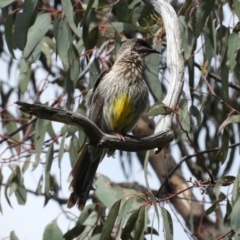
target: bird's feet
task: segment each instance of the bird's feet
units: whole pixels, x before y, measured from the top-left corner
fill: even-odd
[[[120,140],[118,141],[126,142],[126,141],[125,137],[121,134],[113,131],[109,131],[109,134],[111,134],[115,136]]]

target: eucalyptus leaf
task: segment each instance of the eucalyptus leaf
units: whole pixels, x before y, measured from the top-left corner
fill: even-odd
[[[54,220],[53,222],[47,225],[44,231],[43,236],[43,240],[50,240],[48,239],[55,240],[64,240],[63,235],[61,231],[61,230],[57,224],[56,220],[55,222]]]

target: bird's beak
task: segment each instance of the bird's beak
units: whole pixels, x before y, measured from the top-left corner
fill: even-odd
[[[161,54],[161,52],[155,49],[148,49],[147,52],[150,53],[154,53]]]
[[[153,53],[161,54],[161,52],[155,49],[151,48],[150,48],[143,47],[137,50],[139,51],[137,52],[142,53],[146,55]]]

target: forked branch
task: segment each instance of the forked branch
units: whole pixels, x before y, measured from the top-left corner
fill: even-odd
[[[126,141],[120,141],[116,136],[104,133],[99,127],[90,120],[84,116],[80,114],[69,111],[64,110],[45,106],[38,104],[29,104],[21,101],[17,101],[16,104],[20,106],[20,110],[24,112],[35,116],[39,118],[47,119],[53,121],[64,123],[70,125],[74,125],[81,129],[88,137],[91,145],[98,146],[98,147],[116,149],[131,152],[143,151],[152,149],[157,147],[162,148],[166,145],[173,140],[174,136],[173,131],[169,129],[159,132],[156,134],[146,137],[139,139],[125,136]]]

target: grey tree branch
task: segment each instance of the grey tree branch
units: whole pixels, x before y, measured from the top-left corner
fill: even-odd
[[[166,97],[164,98],[163,103],[170,107],[170,108],[175,109],[179,100],[180,96],[182,92],[183,85],[184,67],[184,61],[182,49],[182,42],[179,28],[179,24],[176,12],[169,3],[165,0],[143,0],[143,2],[153,7],[156,12],[161,15],[163,20],[166,32],[167,40],[167,66],[169,70],[171,80]],[[159,120],[154,133],[158,133],[160,131],[171,128],[173,114],[170,115],[162,116],[159,117]],[[159,146],[155,151],[157,154],[161,149]]]
[[[71,125],[74,125],[83,130],[88,137],[91,145],[94,145],[99,147],[106,148],[117,149],[125,151],[134,152],[148,150],[152,149],[159,146],[163,147],[171,141],[173,140],[174,136],[173,131],[169,129],[164,131],[159,132],[148,137],[141,138],[140,140],[136,138],[125,137],[126,141],[120,141],[116,136],[104,133],[99,127],[90,120],[84,116],[80,114],[72,112],[45,106],[37,104],[29,104],[21,101],[17,101],[16,104],[20,106],[20,110],[24,112],[35,116],[41,118],[59,122]]]

